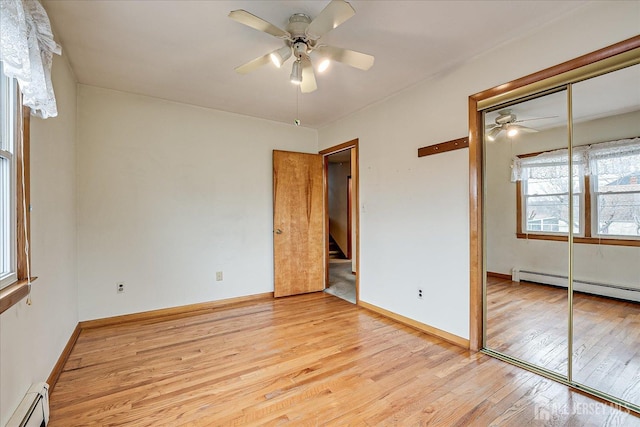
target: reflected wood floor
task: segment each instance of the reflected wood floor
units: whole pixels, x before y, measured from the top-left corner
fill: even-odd
[[[472,353],[326,294],[316,293],[301,296],[239,304],[191,316],[130,323],[82,331],[51,396],[51,426],[178,426],[279,425],[394,426],[437,425],[445,426],[640,425],[640,418],[606,405],[552,381],[479,353]],[[599,410],[586,414],[577,409],[596,404]],[[549,421],[536,420],[536,414],[541,411],[552,416]]]
[[[619,300],[582,293],[574,293],[574,315],[573,380],[609,394],[640,405],[640,303]],[[567,289],[524,282],[517,282],[488,276],[487,281],[487,346],[508,355],[522,359],[567,376],[567,346],[568,310]]]

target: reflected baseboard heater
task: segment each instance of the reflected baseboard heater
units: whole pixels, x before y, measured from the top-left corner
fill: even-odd
[[[573,287],[575,291],[633,301],[640,302],[640,285],[636,288],[632,287],[584,280],[574,278]],[[524,281],[568,288],[568,276],[524,270],[514,268],[512,271],[512,281],[517,282]]]
[[[32,385],[8,422],[6,427],[47,427],[49,419],[49,405],[48,392],[49,386],[45,383],[37,383]]]

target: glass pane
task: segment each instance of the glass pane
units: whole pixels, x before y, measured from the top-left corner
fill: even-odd
[[[0,258],[0,278],[1,278],[11,271],[10,265],[11,245],[10,241],[11,237],[10,228],[10,220],[9,216],[10,212],[9,170],[10,165],[9,160],[2,157],[0,157],[0,247],[1,251]]]
[[[15,84],[2,73],[2,64],[0,61],[0,150],[12,152],[13,148],[12,129],[14,117],[14,101],[15,96],[14,92],[15,88]]]
[[[601,194],[597,196],[597,231],[599,235],[623,236],[640,236],[640,192],[635,193],[607,194]]]
[[[7,88],[7,81],[6,77],[2,73],[2,62],[0,62],[0,150],[9,151],[7,143],[8,139],[7,131],[8,129],[7,101],[6,97],[8,93]]]
[[[617,192],[640,191],[640,153],[638,154],[626,155],[614,158],[597,160],[595,169],[593,173],[596,184],[596,192]],[[637,147],[640,151],[640,140]]]
[[[534,231],[568,233],[569,227],[569,207],[568,203],[569,197],[567,193],[563,195],[549,196],[528,196],[526,199],[526,231]],[[574,195],[574,233],[580,233],[580,195]]]
[[[573,365],[573,380],[636,405],[640,404],[640,247],[585,244],[574,244]],[[640,134],[640,67],[636,65],[577,83],[573,86],[574,142],[575,146],[607,147],[616,145]],[[621,236],[627,239],[639,235],[640,217],[640,189],[638,182],[640,171],[640,155],[626,149],[624,157],[612,151],[601,150],[595,162],[591,162],[591,182],[596,193],[591,196],[594,237],[612,237]]]
[[[562,375],[567,375],[568,353],[568,295],[567,291],[568,251],[567,242],[522,239],[517,237],[517,221],[522,221],[521,230],[559,232],[568,231],[568,194],[570,177],[566,152],[568,145],[566,90],[490,112],[485,113],[485,129],[489,135],[485,137],[484,192],[486,275],[486,325],[485,347]],[[531,158],[538,153],[560,150],[565,149],[564,159],[552,160],[551,164],[540,162],[530,169],[520,186],[523,190],[521,218],[517,215],[516,183],[512,181],[512,159],[516,156]],[[508,119],[530,129],[511,137],[504,131],[495,131]],[[488,136],[495,136],[491,142]]]

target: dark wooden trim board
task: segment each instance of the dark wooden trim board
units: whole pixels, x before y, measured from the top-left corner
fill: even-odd
[[[27,296],[29,292],[28,281],[27,279],[22,279],[0,290],[0,313],[2,313],[14,305]],[[32,283],[38,278],[35,277],[30,279]]]
[[[87,329],[108,326],[137,321],[154,321],[163,320],[169,317],[180,317],[197,315],[199,312],[215,310],[221,307],[260,300],[274,298],[273,292],[245,296],[214,301],[161,309],[111,317],[79,322],[81,329]]]
[[[418,149],[418,157],[423,157],[427,156],[469,147],[469,137],[464,137],[433,145],[423,147]]]
[[[387,310],[377,306],[361,301],[357,304],[365,309],[366,309],[374,312],[403,324],[411,327],[429,335],[431,335],[444,340],[465,349],[469,349],[469,340],[448,332],[428,325],[423,323]]]
[[[573,236],[573,242],[577,244],[591,244],[602,245],[619,246],[640,247],[640,240],[639,240],[608,238],[588,237]],[[568,236],[564,235],[543,234],[527,233],[516,233],[516,238],[521,239],[549,241],[568,242]]]
[[[348,149],[353,147],[357,147],[359,142],[358,138],[351,140],[344,143],[321,150],[318,154],[326,155],[327,154],[331,154]]]
[[[482,168],[483,150],[481,130],[482,116],[477,110],[477,101],[470,96],[469,101],[469,176],[470,182],[469,186],[470,230],[470,327],[469,338],[471,351],[480,351],[483,346],[483,256],[482,250],[483,234],[482,224],[483,219],[483,200],[481,190],[483,186],[483,175]]]
[[[17,138],[18,146],[16,152],[17,178],[16,182],[17,240],[17,280],[28,279],[28,276],[31,257],[31,250],[27,250],[28,246],[27,242],[30,241],[30,189],[30,107],[24,107],[21,112],[22,116],[22,138]],[[22,189],[24,185],[24,194]],[[23,163],[24,165],[24,174],[23,171]]]
[[[72,333],[67,344],[58,359],[47,380],[49,387],[49,394],[53,391],[74,346],[83,330],[118,325],[125,323],[136,322],[147,322],[152,323],[169,319],[193,316],[224,307],[235,306],[262,300],[269,300],[274,298],[273,292],[264,293],[189,305],[175,307],[125,315],[79,322]]]
[[[507,280],[511,281],[512,280],[512,276],[510,274],[506,274],[494,272],[490,272],[488,270],[486,274],[488,278],[489,277],[492,277]]]
[[[73,348],[79,337],[82,330],[79,323],[78,323],[75,328],[70,337],[57,362],[54,367],[47,380],[47,384],[49,385],[49,394],[51,394],[63,370],[64,366],[70,355]]]

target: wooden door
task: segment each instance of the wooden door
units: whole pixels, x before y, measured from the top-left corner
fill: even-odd
[[[274,150],[273,154],[274,248],[274,296],[279,297],[319,291],[324,290],[323,177],[323,159],[321,155],[280,151]]]

